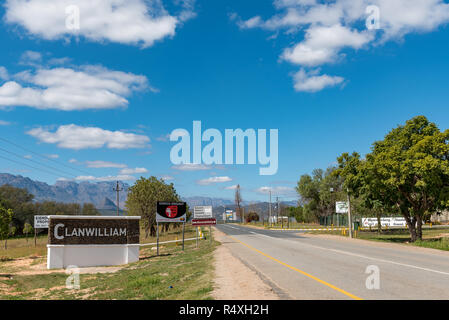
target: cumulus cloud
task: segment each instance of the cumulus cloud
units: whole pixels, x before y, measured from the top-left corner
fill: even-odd
[[[73,1],[69,0],[7,0],[5,4],[6,13],[5,18],[6,22],[13,25],[18,25],[25,29],[29,34],[48,40],[67,39],[71,37],[83,37],[91,41],[101,42],[108,41],[145,47],[151,46],[157,41],[174,36],[177,28],[181,23],[194,17],[194,1],[188,0],[179,2],[181,9],[177,16],[169,14],[163,5],[161,0],[102,0],[98,1],[84,0]],[[79,20],[79,28],[71,22]]]
[[[101,66],[87,65],[76,68],[39,68],[35,70],[26,70],[15,75],[14,79],[6,82],[0,86],[0,106],[25,106],[40,109],[54,109],[68,111],[90,109],[108,109],[128,106],[128,98],[133,92],[148,89],[156,91],[148,85],[148,81],[145,76],[119,71],[110,70]]]
[[[212,177],[205,179],[199,180],[198,179],[197,184],[202,185],[208,185],[212,184],[221,183],[232,181],[232,180],[230,177],[226,176],[214,176],[216,177]]]
[[[87,168],[125,168],[128,166],[124,164],[123,164],[106,161],[97,160],[95,161],[86,161],[85,163]]]
[[[2,66],[0,66],[0,80],[5,80],[3,81],[9,80],[9,74],[6,68]]]
[[[309,92],[316,92],[321,90],[327,87],[332,87],[337,85],[343,83],[344,78],[338,76],[320,75],[317,74],[319,70],[315,70],[308,73],[303,69],[302,69],[293,75],[294,80],[294,87],[296,91]]]
[[[272,195],[284,196],[289,197],[296,196],[296,192],[294,188],[290,187],[283,186],[271,187],[267,186],[263,186],[255,190],[255,192],[261,194],[266,195],[270,193],[271,190]]]
[[[196,171],[207,170],[211,170],[212,168],[212,166],[201,164],[182,164],[178,165],[172,166],[173,169],[183,171]]]
[[[442,0],[343,0],[327,1],[305,0],[274,0],[274,7],[278,10],[276,14],[265,20],[257,15],[244,20],[234,14],[230,16],[241,29],[260,28],[278,33],[283,30],[288,34],[300,34],[304,37],[294,45],[283,50],[280,59],[297,65],[312,68],[327,64],[340,62],[343,58],[342,51],[346,49],[360,50],[392,40],[401,40],[407,34],[414,32],[430,32],[449,22],[449,4]],[[308,87],[323,89],[342,82],[341,78],[326,75],[307,77],[304,85],[304,77],[307,73],[300,71],[297,75],[300,79],[299,84],[295,81],[295,90],[313,92],[318,90],[307,90]],[[379,23],[380,29],[367,29],[366,22],[368,16],[373,13],[373,6],[379,9]]]
[[[133,176],[125,175],[119,175],[115,176],[105,176],[101,177],[87,176],[79,176],[74,179],[77,181],[96,181],[100,182],[109,181],[131,181],[137,179]]]
[[[124,175],[137,174],[146,173],[149,171],[145,168],[125,168],[121,170],[120,169],[120,174]]]
[[[64,148],[77,150],[90,148],[94,149],[104,147],[112,149],[145,148],[150,140],[147,136],[130,133],[126,133],[121,131],[111,131],[96,127],[84,127],[73,124],[59,126],[57,130],[53,132],[47,129],[40,127],[30,130],[26,133],[36,138],[41,142],[55,144],[59,147]]]

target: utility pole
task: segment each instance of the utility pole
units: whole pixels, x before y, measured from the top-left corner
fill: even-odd
[[[269,224],[271,228],[271,222],[272,224],[271,219],[271,188],[269,191]]]
[[[349,237],[352,238],[353,238],[352,229],[351,209],[350,197],[349,189],[349,187],[347,190],[348,208],[348,215],[349,233]]]
[[[279,198],[277,195],[276,199],[277,205],[277,217],[276,221],[278,224],[279,220]]]
[[[117,181],[116,184],[116,188],[113,188],[114,191],[116,191],[116,195],[117,209],[117,216],[119,216],[119,192],[124,190],[122,189],[124,188],[120,188],[119,183],[119,181]]]

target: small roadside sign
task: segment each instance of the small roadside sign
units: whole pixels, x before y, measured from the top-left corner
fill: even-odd
[[[49,220],[48,216],[44,215],[35,215],[34,218],[34,228],[37,229],[43,229],[48,228],[49,224]]]
[[[212,210],[212,206],[195,206],[194,209],[194,219],[204,219],[211,218],[213,217]]]
[[[348,213],[348,202],[344,201],[338,201],[340,202],[336,202],[336,213],[340,213],[343,214]]]
[[[192,219],[192,225],[195,226],[207,226],[216,225],[216,219],[214,218],[211,218],[207,219]]]
[[[157,222],[186,222],[186,202],[157,202],[157,206],[156,219]]]

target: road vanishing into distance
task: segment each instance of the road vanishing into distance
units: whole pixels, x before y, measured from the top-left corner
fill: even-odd
[[[297,231],[284,231],[259,229],[232,224],[218,224],[216,228],[226,234],[224,245],[230,249],[231,253],[252,269],[277,292],[281,299],[441,299],[449,299],[449,252],[433,250],[409,246],[335,237],[309,236]],[[376,274],[378,270],[379,289],[375,288],[372,276]]]

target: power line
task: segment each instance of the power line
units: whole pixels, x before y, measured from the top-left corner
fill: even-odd
[[[23,150],[36,155],[46,160],[48,160],[60,165],[61,165],[72,170],[79,171],[77,172],[81,172],[84,174],[93,175],[93,174],[87,171],[83,170],[79,168],[75,168],[65,164],[65,163],[60,162],[55,160],[51,158],[40,154],[28,149],[9,140],[2,137],[0,137],[0,141],[1,140],[17,147]]]
[[[39,171],[45,172],[52,175],[59,177],[61,177],[61,175],[53,173],[53,172],[48,171],[44,169],[38,168],[35,167],[18,161],[11,159],[8,158],[0,155],[0,158],[2,158],[6,160],[10,161],[14,163],[26,166]],[[70,180],[72,178],[70,178],[63,176],[62,177]]]
[[[44,167],[50,168],[49,169],[54,171],[58,171],[61,173],[69,175],[73,177],[77,177],[76,176],[72,174],[50,166],[31,159],[26,158],[22,155],[17,154],[13,152],[6,150],[0,147],[0,150],[15,156],[22,159],[23,158],[29,161]]]

